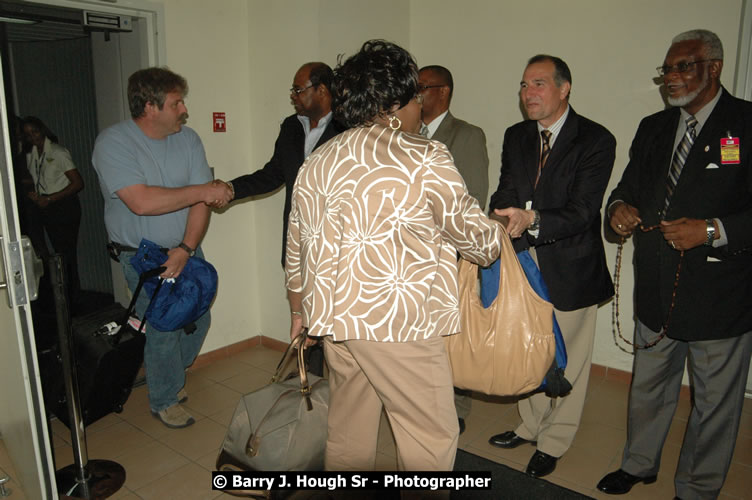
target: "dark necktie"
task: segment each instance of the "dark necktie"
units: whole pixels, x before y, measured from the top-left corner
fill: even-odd
[[[686,120],[686,131],[681,140],[673,156],[668,176],[666,182],[666,195],[664,205],[664,215],[668,207],[672,196],[689,153],[696,137],[696,132],[695,127],[698,122],[694,116],[690,115]]]
[[[535,183],[535,187],[537,187],[543,168],[550,153],[550,138],[552,134],[549,130],[543,130],[540,132],[542,141],[541,152]]]

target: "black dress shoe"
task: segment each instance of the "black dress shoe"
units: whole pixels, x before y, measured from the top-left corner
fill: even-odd
[[[466,427],[465,421],[464,418],[458,418],[459,430],[459,434],[461,434],[465,431]]]
[[[515,448],[525,443],[535,443],[534,441],[530,441],[520,437],[513,431],[506,431],[506,432],[492,436],[489,440],[489,444],[498,447],[509,449]]]
[[[558,457],[554,457],[538,450],[536,451],[530,460],[526,469],[526,474],[539,478],[547,475],[554,471],[557,463]]]
[[[647,484],[655,483],[657,476],[640,477],[627,473],[621,469],[608,474],[601,479],[597,485],[597,489],[608,494],[624,494],[629,492],[634,485],[640,482]]]

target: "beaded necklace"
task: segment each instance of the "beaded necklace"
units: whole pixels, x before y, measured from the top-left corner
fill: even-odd
[[[617,333],[619,338],[636,349],[647,349],[656,345],[665,336],[668,329],[675,304],[681,269],[685,251],[681,249],[679,262],[677,266],[669,311],[666,320],[663,325],[661,332],[657,339],[651,342],[641,345],[631,342],[622,335],[619,317],[619,290],[623,248],[626,238],[622,237],[618,246],[614,274],[614,286],[615,290],[614,301],[612,305],[612,331],[616,345],[624,352],[629,352],[620,345],[616,337]],[[656,225],[647,227],[640,225],[640,229],[644,232],[648,232],[656,229],[660,225]]]

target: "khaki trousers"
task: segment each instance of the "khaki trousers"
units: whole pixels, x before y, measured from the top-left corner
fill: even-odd
[[[555,316],[560,326],[566,347],[568,358],[565,375],[573,387],[569,395],[562,398],[553,399],[539,393],[519,401],[518,408],[522,422],[515,431],[517,435],[527,440],[536,441],[538,450],[555,457],[560,457],[569,449],[579,426],[588,385],[595,332],[597,305],[573,311],[561,311],[555,308]]]
[[[395,437],[399,470],[448,471],[453,469],[459,432],[453,397],[452,375],[442,337],[436,337],[421,341],[399,342],[381,342],[358,340],[334,342],[328,336],[324,341],[324,351],[329,368],[330,398],[327,447],[325,457],[325,470],[373,470],[375,463],[379,425],[382,407],[385,411]]]

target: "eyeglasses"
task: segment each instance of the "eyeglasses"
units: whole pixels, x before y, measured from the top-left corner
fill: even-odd
[[[294,93],[297,97],[299,95],[308,89],[313,87],[316,86],[312,84],[302,88],[296,88],[294,87],[290,88],[290,93]]]
[[[692,69],[694,65],[705,62],[713,61],[715,59],[709,59],[705,60],[689,61],[684,61],[680,62],[676,65],[671,66],[665,65],[657,67],[656,69],[660,77],[661,76],[665,76],[673,72],[684,73],[688,72]]]
[[[419,92],[423,92],[429,89],[434,88],[440,88],[446,86],[442,84],[440,85],[419,85],[418,88]]]

